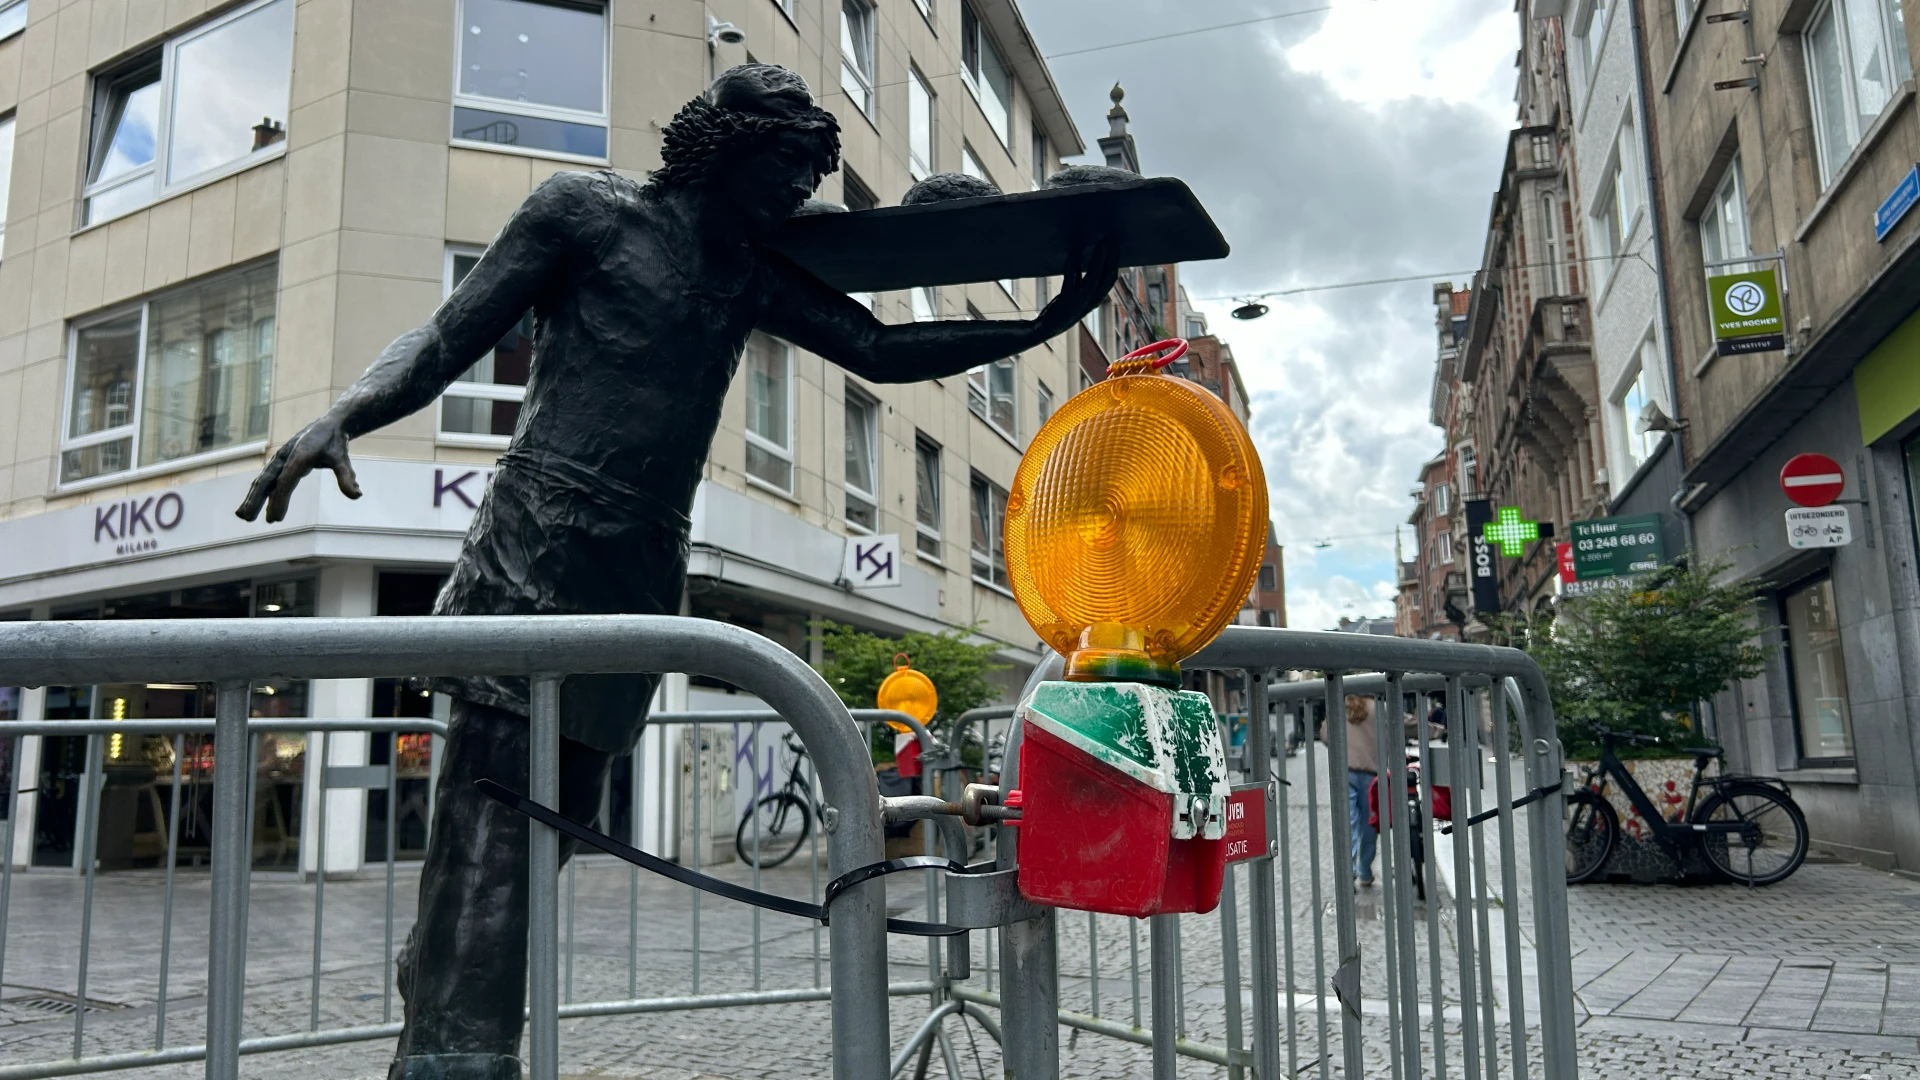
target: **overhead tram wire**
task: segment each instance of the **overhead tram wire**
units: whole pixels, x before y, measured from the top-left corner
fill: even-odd
[[[1194,302],[1213,302],[1235,300],[1257,300],[1319,292],[1423,281],[1461,276],[1477,279],[1489,274],[1500,274],[1544,267],[1635,259],[1652,270],[1651,264],[1642,253],[1646,244],[1633,250],[1609,255],[1594,255],[1540,262],[1515,263],[1492,268],[1454,269],[1415,274],[1331,283],[1320,283],[1254,293],[1233,293],[1189,298]]]

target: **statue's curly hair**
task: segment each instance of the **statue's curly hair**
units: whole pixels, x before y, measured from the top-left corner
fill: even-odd
[[[814,106],[794,118],[770,117],[718,106],[704,96],[691,100],[679,110],[663,130],[662,167],[652,175],[651,184],[659,191],[700,186],[710,179],[715,170],[747,155],[779,131],[796,131],[811,135],[816,154],[816,171],[823,176],[838,170],[840,157],[839,124],[832,114]]]

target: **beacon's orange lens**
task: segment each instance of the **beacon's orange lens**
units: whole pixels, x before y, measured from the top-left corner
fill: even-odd
[[[932,720],[938,709],[938,694],[933,682],[923,672],[901,665],[884,679],[876,693],[876,708],[899,711],[925,723]],[[887,721],[896,731],[906,732],[912,730],[905,725],[892,721]]]
[[[1018,468],[1007,507],[1005,549],[1012,589],[1027,619],[1043,640],[1069,658],[1068,677],[1168,677],[1180,660],[1204,647],[1230,622],[1248,595],[1263,557],[1267,527],[1266,485],[1260,462],[1245,429],[1221,401],[1189,381],[1154,374],[1146,364],[1116,365],[1114,378],[1086,389],[1063,405],[1036,434]]]

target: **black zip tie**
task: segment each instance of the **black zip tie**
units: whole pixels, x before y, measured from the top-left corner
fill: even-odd
[[[960,874],[989,872],[997,868],[989,862],[972,868],[941,856],[917,855],[865,865],[834,878],[823,889],[823,903],[819,905],[753,889],[702,874],[647,853],[564,816],[490,779],[479,779],[474,785],[482,794],[538,822],[639,867],[697,889],[743,903],[829,924],[828,911],[834,899],[848,888],[879,877],[919,869],[941,869]],[[927,937],[948,937],[966,933],[970,928],[947,924],[888,918],[886,922],[889,933]]]
[[[1527,805],[1541,800],[1561,790],[1561,785],[1557,783],[1538,788],[1515,800],[1505,810],[1517,810]],[[1465,820],[1465,827],[1476,826],[1498,816],[1503,808],[1495,807]],[[1452,835],[1454,825],[1450,824],[1441,831],[1445,835]]]

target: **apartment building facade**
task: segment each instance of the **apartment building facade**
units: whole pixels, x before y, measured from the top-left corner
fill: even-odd
[[[232,513],[268,453],[328,406],[393,338],[425,321],[532,188],[559,170],[609,168],[640,179],[659,164],[660,128],[719,71],[748,60],[782,64],[802,74],[842,127],[844,165],[817,197],[856,208],[896,202],[914,181],[934,172],[972,172],[1010,192],[1030,189],[1084,147],[1013,0],[246,0],[29,2],[0,5],[0,145],[9,146],[0,283],[0,617],[14,619],[417,614],[428,610],[517,419],[532,359],[530,317],[424,410],[353,443],[363,499],[346,500],[324,474],[307,479],[282,523],[242,523]],[[1077,333],[961,377],[913,385],[873,386],[787,343],[756,333],[742,358],[696,499],[685,612],[744,624],[817,659],[816,620],[830,619],[884,632],[972,627],[999,646],[1016,687],[1039,646],[1008,593],[1001,540],[1006,494],[1025,441],[1080,382]],[[11,809],[21,862],[68,866],[88,809],[77,802],[81,740],[29,740],[18,770],[42,780]],[[210,687],[159,685],[4,690],[2,718],[210,715]],[[258,686],[255,713],[297,716],[424,715],[445,702],[399,679]],[[862,297],[882,320],[1022,317],[1046,303],[1058,281],[1022,280]],[[288,737],[269,749],[266,835],[282,840],[261,864],[313,870],[307,740]],[[334,736],[325,750],[330,765],[399,762],[398,855],[424,842],[426,744]],[[384,858],[384,793],[334,792],[325,809],[334,830],[365,831],[367,845],[329,844],[329,870]],[[852,588],[840,572],[849,537],[899,536],[898,586]],[[669,710],[747,704],[725,687],[671,676],[658,703]],[[166,774],[170,748],[128,745],[107,767]],[[678,750],[650,733],[639,766],[665,777]],[[641,832],[650,846],[670,847],[673,809],[664,806]],[[145,839],[117,837],[135,863]]]
[[[1915,487],[1920,471],[1920,218],[1900,208],[1920,153],[1912,58],[1920,41],[1899,0],[1755,0],[1738,18],[1683,0],[1640,5],[1647,63],[1658,92],[1648,97],[1655,148],[1655,200],[1662,211],[1685,460],[1679,507],[1689,515],[1696,554],[1729,562],[1728,576],[1762,586],[1759,620],[1772,653],[1767,672],[1715,697],[1709,718],[1734,767],[1789,778],[1818,845],[1878,866],[1913,870],[1920,861],[1920,576],[1916,575]],[[1786,333],[1772,348],[1733,352],[1716,347],[1708,276],[1746,268],[1776,271]],[[1851,520],[1852,541],[1841,546],[1795,546],[1783,517],[1792,505],[1780,481],[1783,464],[1804,451],[1823,453],[1840,465],[1845,482],[1838,504]]]

